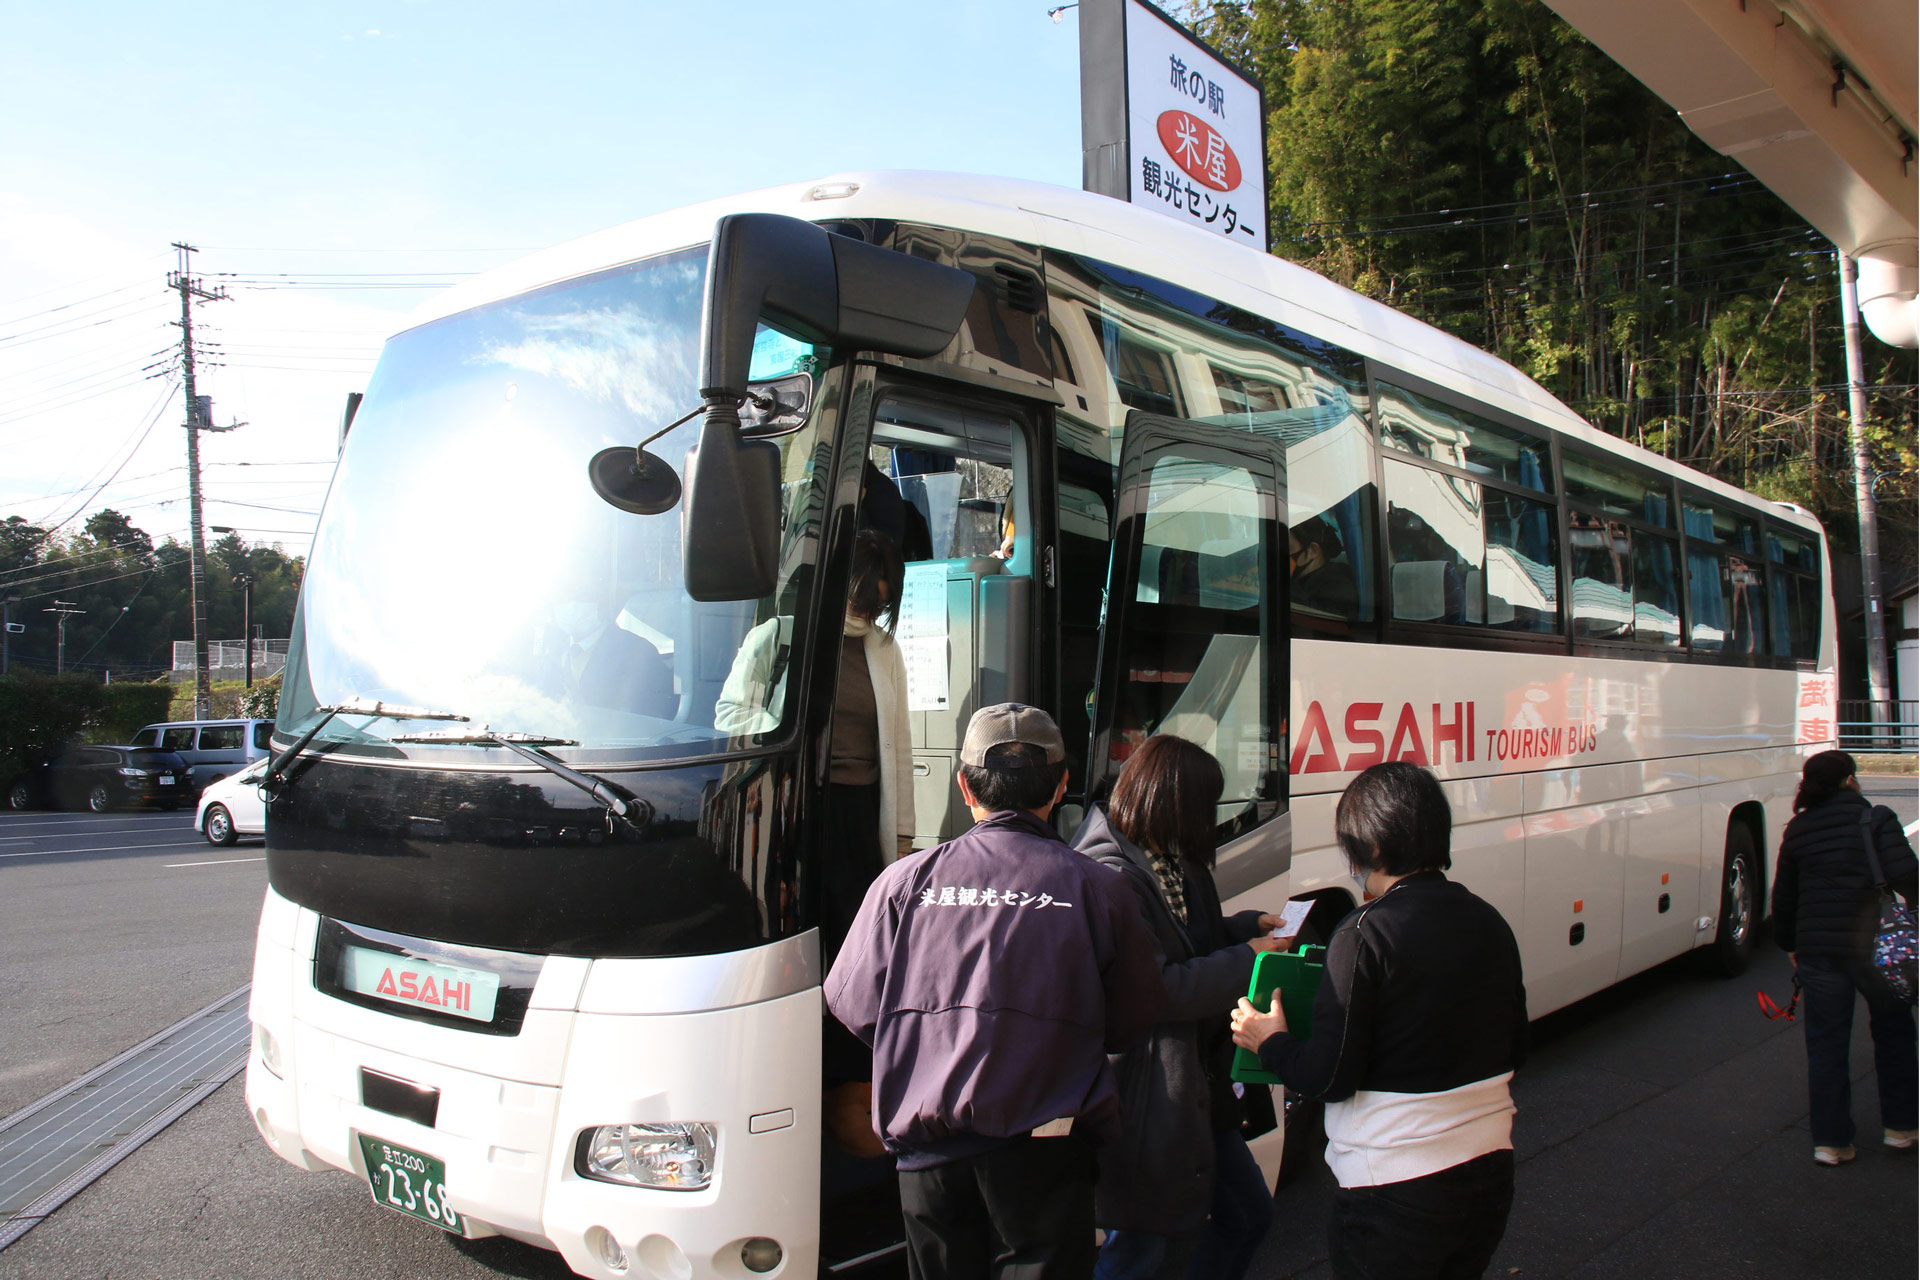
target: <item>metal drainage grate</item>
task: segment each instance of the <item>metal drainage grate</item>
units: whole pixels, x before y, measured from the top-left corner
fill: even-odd
[[[5,1248],[244,1068],[249,1045],[249,983],[0,1122],[0,1250]]]

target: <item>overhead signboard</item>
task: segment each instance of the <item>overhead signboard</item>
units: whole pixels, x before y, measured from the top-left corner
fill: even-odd
[[[1267,248],[1264,102],[1258,81],[1221,57],[1189,30],[1143,0],[1083,0],[1080,5],[1084,188],[1119,198],[1263,253]]]

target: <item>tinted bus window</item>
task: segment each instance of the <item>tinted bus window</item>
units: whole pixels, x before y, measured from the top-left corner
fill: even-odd
[[[1569,514],[1569,555],[1572,583],[1572,629],[1576,639],[1623,639],[1629,637],[1634,625],[1632,537],[1626,526],[1581,512]]]
[[[1388,508],[1389,594],[1393,618],[1405,621],[1479,626],[1508,631],[1549,634],[1558,628],[1557,539],[1551,506],[1482,487],[1475,481],[1390,460],[1385,463]]]
[[[1460,468],[1474,474],[1544,492],[1552,491],[1549,444],[1546,440],[1426,396],[1405,390],[1380,382],[1378,412],[1383,443],[1407,453]]]
[[[1819,565],[1816,544],[1811,538],[1797,533],[1770,527],[1767,532],[1767,559],[1771,562],[1809,573],[1818,573]]]
[[[1674,540],[1636,529],[1633,533],[1634,559],[1634,639],[1639,642],[1677,648],[1681,642],[1678,554]]]
[[[1757,524],[1752,519],[1720,507],[1707,507],[1687,502],[1684,507],[1689,538],[1710,541],[1718,545],[1757,555],[1760,549]]]
[[[1372,476],[1373,452],[1364,364],[1354,353],[1263,317],[1146,275],[1092,260],[1050,253],[1048,276],[1056,334],[1067,354],[1066,365],[1100,384],[1064,387],[1063,419],[1083,422],[1117,439],[1132,408],[1279,438],[1287,451],[1288,524],[1303,546],[1293,564],[1294,633],[1332,636],[1371,635],[1375,615],[1377,506]]]
[[[1668,487],[1664,482],[1644,479],[1626,470],[1570,452],[1562,452],[1561,471],[1565,494],[1571,500],[1586,503],[1609,515],[1623,516],[1666,528],[1674,527],[1672,507]]]
[[[1692,644],[1695,651],[1743,657],[1766,653],[1766,588],[1764,566],[1753,553],[1758,543],[1758,526],[1754,520],[1719,507],[1708,507],[1690,502],[1683,504],[1683,523],[1689,542],[1687,557],[1688,598],[1692,616]]]

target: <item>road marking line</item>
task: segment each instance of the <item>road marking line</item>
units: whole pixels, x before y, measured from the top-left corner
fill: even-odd
[[[73,849],[9,852],[0,854],[0,858],[14,858],[32,856],[55,856],[115,851],[138,850],[159,850],[167,848],[196,847],[200,846],[200,841],[149,844]]]
[[[162,864],[166,868],[170,869],[177,868],[242,863],[261,862],[265,860],[264,855],[259,857],[204,861],[175,864]]]

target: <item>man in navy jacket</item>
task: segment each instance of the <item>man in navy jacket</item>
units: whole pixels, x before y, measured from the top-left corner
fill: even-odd
[[[872,884],[825,985],[831,1012],[874,1050],[874,1125],[898,1163],[912,1277],[918,1280],[987,1276],[1074,1280],[1093,1274],[1093,1146],[1118,1132],[1118,1089],[1106,1055],[1128,1049],[1152,1028],[1164,999],[1159,966],[1132,893],[1121,876],[1068,848],[1046,821],[1066,789],[1065,749],[1056,723],[1037,708],[1010,702],[982,709],[970,720],[957,779],[977,825],[953,841],[894,863]]]

